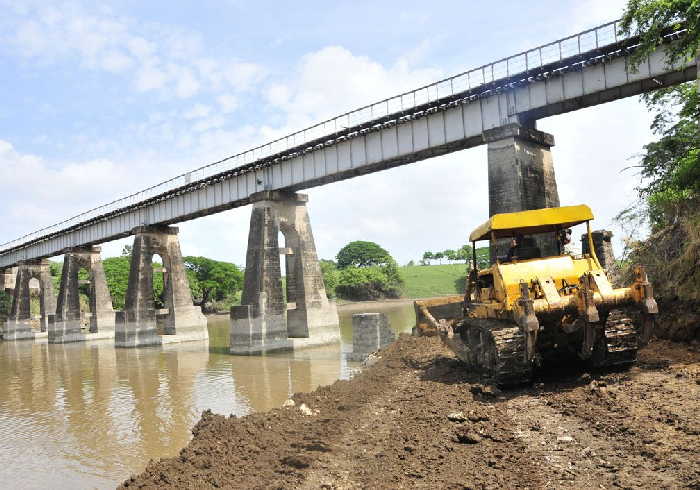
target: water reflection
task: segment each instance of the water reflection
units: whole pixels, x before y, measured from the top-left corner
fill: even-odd
[[[191,428],[205,408],[224,414],[243,415],[280,406],[292,392],[311,390],[352,374],[354,368],[345,361],[342,345],[257,357],[228,356],[228,321],[224,319],[210,321],[210,343],[196,343],[137,349],[115,349],[110,341],[69,344],[38,344],[31,342],[0,342],[0,482],[13,488],[112,487],[133,472],[140,471],[149,459],[174,455],[189,441]],[[399,331],[410,327],[411,308],[403,306],[390,311],[392,323]],[[350,315],[341,314],[344,340],[351,338]]]

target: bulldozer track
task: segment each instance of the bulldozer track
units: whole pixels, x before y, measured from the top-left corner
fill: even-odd
[[[470,366],[479,372],[491,382],[500,385],[514,385],[529,382],[532,377],[532,364],[526,361],[525,354],[526,345],[524,336],[519,327],[499,320],[471,319],[462,322],[462,338],[466,340],[470,353]]]
[[[594,363],[595,367],[629,366],[636,361],[638,347],[638,333],[631,316],[629,312],[624,309],[615,309],[610,312],[606,321],[603,340],[599,345],[599,349],[605,349],[597,355]]]

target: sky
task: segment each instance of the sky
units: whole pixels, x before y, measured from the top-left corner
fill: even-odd
[[[192,169],[343,112],[621,17],[625,0],[472,1],[353,0],[288,2],[228,0],[166,1],[116,0],[112,2],[0,0],[0,181],[0,244]],[[353,240],[373,240],[387,249],[401,264],[421,258],[423,252],[457,248],[466,243],[470,230],[488,218],[486,147],[481,146],[397,168],[307,190],[312,226],[320,258],[333,258],[341,247]],[[632,169],[644,144],[651,140],[651,117],[638,96],[538,121],[538,128],[555,136],[553,155],[561,204],[589,203],[597,218],[593,227],[614,230],[618,250],[624,233],[613,217],[634,200],[638,176]],[[183,255],[203,255],[244,265],[250,212],[249,206],[179,224]],[[130,238],[103,244],[103,256],[118,255]]]

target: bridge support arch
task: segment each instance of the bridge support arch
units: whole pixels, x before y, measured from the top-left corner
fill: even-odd
[[[230,352],[236,354],[252,354],[261,352],[337,342],[340,338],[338,314],[335,303],[328,300],[318,259],[306,204],[308,197],[302,194],[265,191],[252,196],[253,206],[251,216],[246,264],[245,282],[240,306],[233,307],[231,311],[231,329]],[[281,281],[281,254],[285,256],[286,281],[286,302]],[[285,247],[281,249],[278,238],[280,230],[285,237]]]
[[[484,139],[487,143],[489,198],[489,216],[496,214],[559,206],[559,199],[551,150],[554,145],[554,137],[550,134],[534,129],[534,121],[529,127],[517,124],[512,124],[484,132]],[[507,255],[511,240],[497,240],[490,245],[491,263],[495,262],[497,256]],[[557,244],[553,237],[539,236],[536,241],[543,254],[557,254]]]
[[[130,271],[124,311],[118,312],[115,333],[115,346],[120,347],[135,347],[162,344],[164,339],[157,333],[156,314],[153,293],[153,256],[157,254],[162,257],[164,270],[164,299],[166,309],[164,332],[165,336],[177,334],[176,341],[208,340],[207,321],[200,308],[193,305],[191,292],[183,261],[178,238],[178,228],[166,226],[143,226],[133,230],[135,237],[132,252]]]
[[[15,285],[11,309],[3,334],[3,340],[11,340],[34,339],[35,335],[31,322],[30,299],[31,301],[30,284],[31,279],[37,279],[39,283],[40,331],[46,332],[50,316],[55,312],[56,304],[50,272],[50,264],[48,260],[34,260],[20,263],[17,268]]]
[[[55,317],[50,318],[48,329],[48,343],[65,343],[85,340],[85,336],[82,332],[81,327],[80,297],[79,288],[79,272],[82,267],[88,271],[90,287],[90,309],[91,313],[89,333],[101,333],[100,338],[108,338],[114,336],[115,322],[115,315],[100,255],[100,247],[84,247],[67,250],[64,256],[64,261]]]

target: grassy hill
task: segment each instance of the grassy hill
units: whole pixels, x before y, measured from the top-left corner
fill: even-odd
[[[404,266],[400,268],[402,276],[405,282],[404,287],[404,297],[409,298],[421,298],[456,294],[460,294],[464,292],[464,288],[466,275],[466,266],[463,262],[458,264],[417,266]]]

